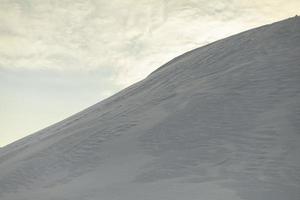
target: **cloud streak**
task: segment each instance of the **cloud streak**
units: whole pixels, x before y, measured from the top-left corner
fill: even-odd
[[[140,0],[129,0],[125,1],[117,0],[106,1],[78,0],[41,1],[37,0],[1,0],[0,22],[3,26],[0,30],[0,59],[2,67],[26,68],[35,69],[46,68],[56,70],[95,70],[101,68],[109,68],[117,72],[117,81],[122,85],[127,85],[143,77],[157,67],[178,54],[212,41],[243,30],[247,27],[251,27],[274,20],[278,18],[287,17],[297,12],[298,1],[259,1],[214,0],[210,1],[198,0],[176,0],[168,1],[154,0],[150,1]]]

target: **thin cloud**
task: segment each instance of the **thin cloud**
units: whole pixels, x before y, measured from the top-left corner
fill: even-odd
[[[118,0],[108,1],[81,1],[77,0],[69,1],[44,1],[23,1],[1,1],[0,16],[2,26],[0,30],[0,42],[1,48],[0,59],[3,66],[10,67],[38,69],[42,68],[66,70],[95,70],[108,67],[116,69],[119,84],[127,85],[142,78],[160,65],[177,55],[198,46],[240,31],[248,27],[252,27],[282,17],[287,17],[293,14],[300,6],[297,0],[287,2],[281,1],[258,1],[214,0],[210,1],[198,0],[183,0],[162,1],[156,0],[148,1],[134,0],[122,1]]]

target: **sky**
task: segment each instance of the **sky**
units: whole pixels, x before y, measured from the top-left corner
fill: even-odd
[[[144,78],[154,70],[171,59],[185,52],[231,35],[259,26],[277,21],[300,14],[300,0],[163,0],[14,0],[0,0],[0,146],[4,146],[16,140],[40,130],[106,98],[135,82]]]

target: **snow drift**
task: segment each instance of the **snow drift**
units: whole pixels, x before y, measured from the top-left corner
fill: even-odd
[[[145,79],[109,98],[69,118],[5,147],[0,150],[0,200],[159,200],[254,200],[300,200],[300,194],[300,18],[296,17],[248,31],[210,44],[186,53],[172,60],[151,74]]]

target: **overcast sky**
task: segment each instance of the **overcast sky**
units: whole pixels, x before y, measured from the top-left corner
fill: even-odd
[[[284,19],[300,13],[300,0],[294,0],[126,0],[0,0],[0,147],[7,144],[47,126],[83,109],[113,94],[123,88],[141,79],[167,61],[187,51],[218,39],[258,26]]]

